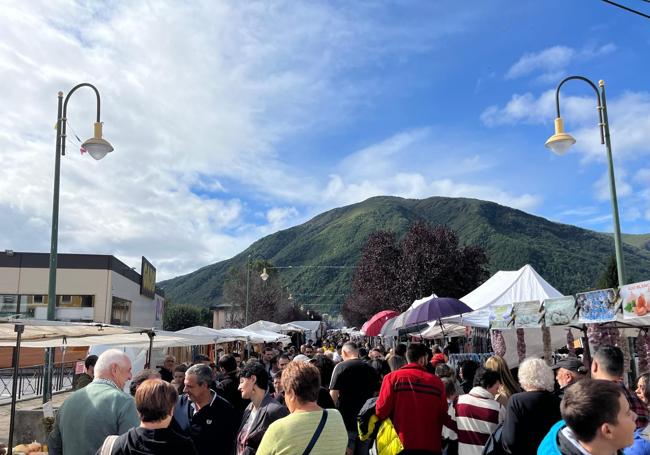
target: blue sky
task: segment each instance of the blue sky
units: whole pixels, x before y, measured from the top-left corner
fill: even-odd
[[[326,2],[267,1],[253,2],[56,2],[6,2],[0,20],[0,80],[5,88],[0,119],[0,157],[4,170],[0,185],[0,249],[49,251],[56,93],[84,81],[94,83],[101,93],[105,137],[115,145],[115,152],[99,163],[79,154],[77,141],[71,135],[63,165],[59,251],[112,254],[137,267],[142,254],[158,267],[158,278],[168,278],[235,255],[258,238],[305,221],[323,211],[381,194],[409,197],[458,196],[490,200],[557,221],[600,231],[612,230],[604,148],[599,143],[595,97],[587,85],[572,81],[564,86],[561,99],[565,126],[579,141],[565,157],[554,156],[542,146],[553,129],[555,85],[565,76],[576,74],[606,81],[623,232],[650,233],[650,90],[648,86],[650,21],[595,0],[527,2],[498,1]],[[78,91],[70,101],[69,126],[83,140],[92,133],[94,102],[92,93]],[[650,12],[644,2],[628,0],[629,5]]]

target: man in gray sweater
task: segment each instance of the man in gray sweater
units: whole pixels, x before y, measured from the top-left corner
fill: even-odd
[[[131,379],[131,363],[129,358],[120,350],[110,349],[100,355],[95,366],[93,382],[84,388],[73,393],[64,401],[57,414],[53,430],[49,437],[48,446],[50,455],[94,455],[107,436],[123,434],[140,423],[134,400],[123,391],[125,383]]]

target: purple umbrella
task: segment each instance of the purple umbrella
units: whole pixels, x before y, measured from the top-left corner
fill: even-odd
[[[418,325],[442,319],[442,318],[471,312],[474,310],[458,299],[445,297],[443,298],[432,298],[414,309],[409,311],[405,321],[404,327]]]

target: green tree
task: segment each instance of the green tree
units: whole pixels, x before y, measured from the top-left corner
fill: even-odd
[[[177,305],[171,304],[166,307],[163,319],[163,330],[175,331],[199,325],[205,325],[205,312],[197,307],[189,305]]]
[[[298,319],[294,317],[300,313],[288,299],[289,290],[283,287],[277,270],[272,268],[272,264],[265,260],[256,259],[250,263],[250,278],[248,274],[247,266],[230,268],[223,290],[223,301],[232,305],[232,313],[231,320],[233,326],[241,327],[245,325],[246,305],[246,294],[248,286],[248,324],[261,320],[283,323]],[[262,280],[260,275],[265,268],[268,275],[267,280]]]
[[[619,286],[618,277],[618,272],[616,260],[615,255],[611,255],[609,259],[605,269],[600,276],[597,282],[597,289],[602,289],[615,288]]]

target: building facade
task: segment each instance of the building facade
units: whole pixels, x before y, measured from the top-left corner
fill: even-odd
[[[62,321],[95,322],[149,328],[162,328],[164,297],[155,290],[155,268],[143,258],[143,273],[146,278],[113,256],[82,254],[58,254],[55,318]],[[0,317],[16,316],[25,319],[47,319],[49,267],[49,253],[26,253],[6,251],[0,253]]]

